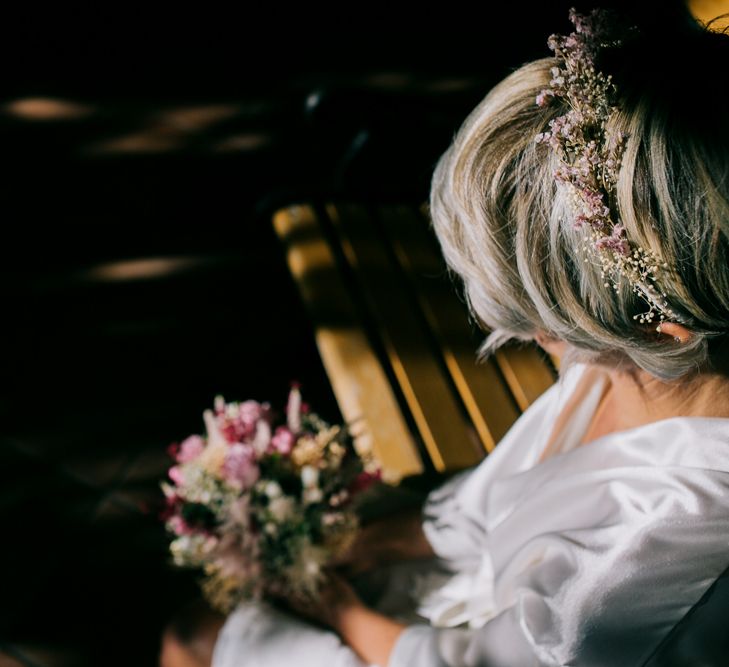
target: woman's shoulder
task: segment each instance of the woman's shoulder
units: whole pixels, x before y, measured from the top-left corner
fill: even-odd
[[[588,443],[550,457],[538,465],[519,471],[514,475],[499,479],[495,484],[499,493],[522,498],[536,498],[554,491],[563,494],[569,489],[581,489],[585,494],[600,493],[600,487],[618,488],[634,488],[634,492],[648,494],[662,487],[666,493],[681,493],[684,487],[701,488],[704,496],[716,495],[716,502],[729,509],[729,418],[676,416],[606,435]],[[616,498],[624,498],[619,493]]]
[[[674,416],[653,422],[620,434],[615,434],[615,439],[624,441],[638,447],[642,446],[652,453],[657,464],[668,465],[672,464],[690,467],[701,467],[729,471],[729,418],[723,417],[689,416]]]
[[[531,517],[540,515],[539,531],[550,525],[556,532],[571,526],[594,529],[611,525],[645,526],[660,518],[689,518],[693,521],[722,521],[729,530],[729,419],[701,417],[673,417],[625,431],[611,434],[576,448],[549,458],[538,465],[495,479],[488,489],[489,529],[511,525],[509,520],[519,517],[531,526]]]

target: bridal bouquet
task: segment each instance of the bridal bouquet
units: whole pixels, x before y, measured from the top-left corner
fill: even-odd
[[[291,388],[284,418],[278,423],[269,404],[252,401],[226,403],[222,396],[215,396],[214,409],[203,411],[206,436],[192,435],[170,448],[175,463],[169,471],[170,482],[162,483],[167,505],[162,517],[174,538],[170,545],[173,561],[178,566],[203,569],[203,590],[210,603],[225,613],[240,601],[268,596],[298,597],[315,596],[325,577],[324,568],[350,545],[359,526],[354,504],[355,497],[380,477],[379,469],[369,455],[357,453],[348,428],[327,423],[303,405],[298,387]]]

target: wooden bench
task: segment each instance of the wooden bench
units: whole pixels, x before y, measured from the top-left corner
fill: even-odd
[[[556,378],[555,364],[535,346],[512,346],[501,350],[484,364],[475,364],[476,349],[483,336],[469,319],[467,309],[449,278],[424,206],[392,205],[370,207],[359,204],[326,202],[297,204],[278,210],[273,217],[274,229],[285,246],[288,264],[312,319],[318,348],[344,419],[355,424],[359,443],[373,448],[391,481],[423,472],[451,472],[477,464],[493,448],[515,420]]]

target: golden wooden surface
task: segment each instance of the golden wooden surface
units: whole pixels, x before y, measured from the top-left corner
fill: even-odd
[[[279,210],[274,216],[273,225],[286,248],[288,264],[313,321],[317,346],[343,416],[347,422],[355,422],[358,446],[371,447],[385,469],[389,481],[396,481],[399,477],[422,472],[423,467],[417,447],[408,428],[388,380],[373,350],[339,275],[331,249],[323,236],[314,210],[310,206],[302,205]]]
[[[429,339],[429,333],[413,299],[403,280],[401,271],[389,254],[366,212],[361,206],[327,204],[326,209],[350,264],[354,269],[381,336],[391,366],[435,469],[439,471],[455,470],[474,465],[482,459],[485,453],[475,429],[452,388],[448,376]]]
[[[383,227],[400,263],[411,281],[421,308],[427,318],[453,382],[486,451],[491,451],[519,415],[519,410],[494,361],[490,359],[482,364],[476,364],[476,351],[478,344],[468,319],[466,306],[458,298],[455,287],[446,274],[445,265],[434,237],[428,228],[427,223],[414,208],[406,206],[381,208],[379,213]]]
[[[514,398],[522,411],[526,410],[540,395],[554,383],[556,377],[544,358],[534,345],[510,344],[500,349],[494,354],[494,358],[511,390]]]

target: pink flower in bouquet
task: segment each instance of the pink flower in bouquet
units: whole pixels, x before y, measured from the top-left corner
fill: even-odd
[[[168,519],[167,525],[177,536],[193,534],[196,531],[186,522],[182,516],[178,515],[174,515]]]
[[[178,486],[184,486],[184,477],[181,470],[179,466],[174,466],[168,470],[168,474],[171,480]]]
[[[356,494],[364,491],[371,487],[372,485],[381,480],[381,472],[379,469],[373,473],[365,471],[362,472],[358,475],[350,486],[349,489],[352,494]]]
[[[205,441],[198,435],[191,435],[181,443],[176,458],[178,463],[187,463],[197,458],[201,454],[205,447]]]
[[[279,426],[271,439],[270,445],[270,449],[274,452],[287,456],[291,453],[296,440],[295,436],[290,429],[284,426]]]
[[[252,400],[249,400],[239,403],[239,415],[241,420],[246,423],[254,424],[262,419],[268,419],[269,415],[269,410],[268,405]]]
[[[237,410],[232,414],[226,414],[222,412],[218,412],[219,417],[223,417],[224,422],[221,429],[228,442],[245,442],[255,437],[261,421],[267,422],[270,417],[270,411],[268,405],[257,402],[258,401],[248,400],[237,405]]]
[[[260,475],[260,471],[256,461],[256,456],[255,451],[251,445],[240,443],[236,443],[231,445],[225,457],[222,472],[224,478],[228,481],[239,485],[243,488],[249,488],[257,481]]]

